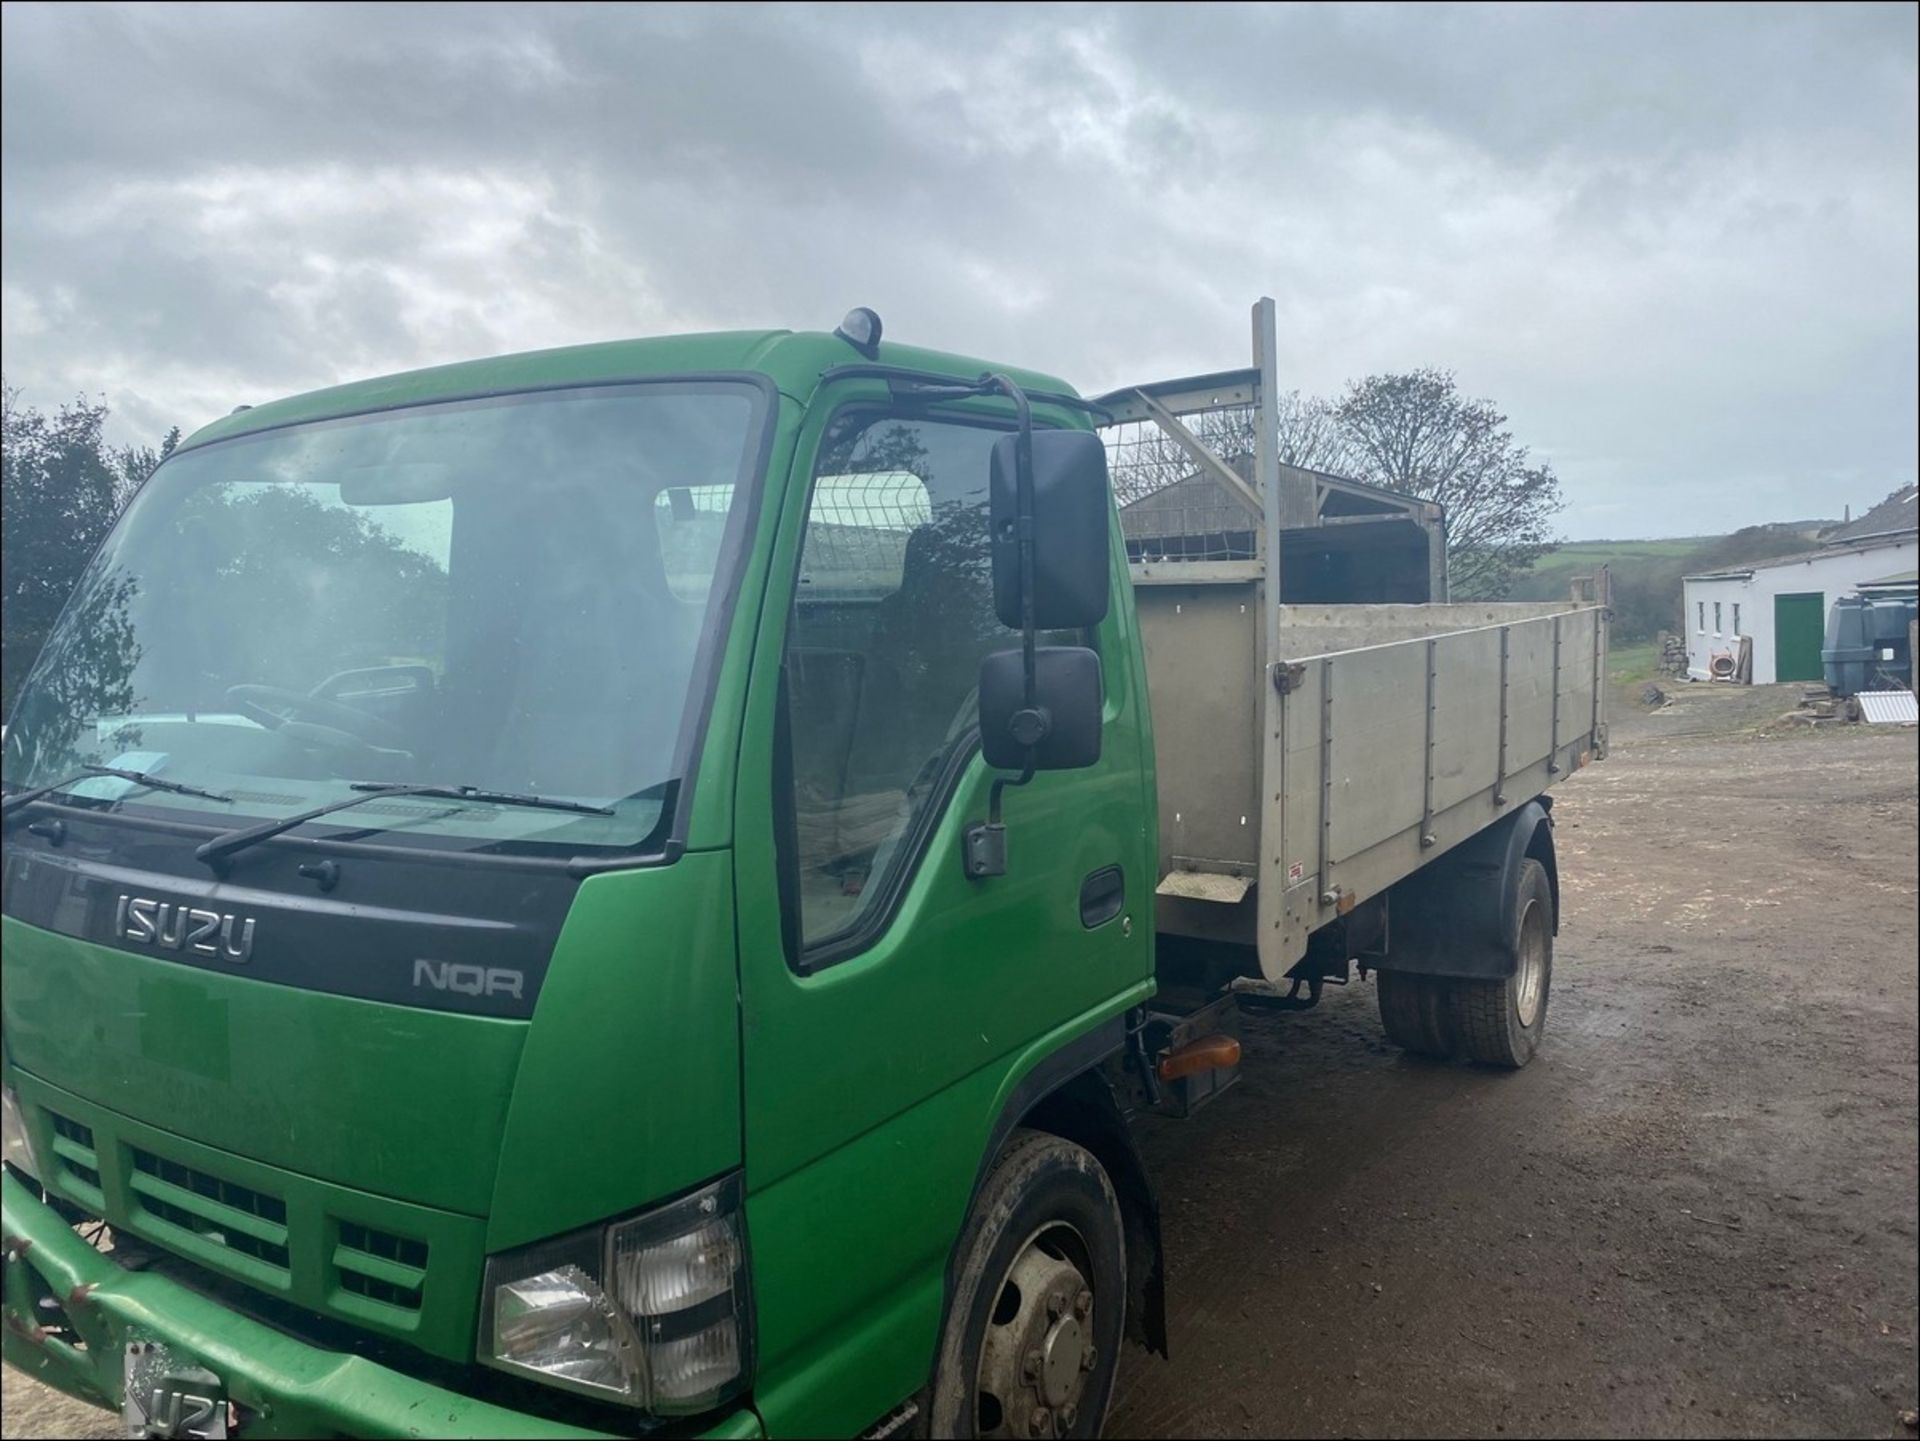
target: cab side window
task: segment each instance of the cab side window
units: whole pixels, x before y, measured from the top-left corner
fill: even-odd
[[[914,838],[945,792],[940,782],[975,729],[978,668],[983,655],[1015,642],[993,613],[987,517],[990,450],[1002,430],[941,419],[869,412],[844,415],[829,431],[816,462],[785,656],[801,942],[809,950],[855,939],[909,863]]]

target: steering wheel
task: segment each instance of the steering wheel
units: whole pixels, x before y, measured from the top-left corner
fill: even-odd
[[[288,719],[272,708],[277,706],[304,714],[327,727],[379,748],[402,751],[406,750],[406,738],[396,726],[380,717],[332,700],[276,686],[260,684],[243,684],[229,687],[225,697],[245,714],[271,729],[278,729],[288,724]]]

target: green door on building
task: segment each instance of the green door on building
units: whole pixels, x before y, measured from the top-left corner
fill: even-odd
[[[1779,682],[1816,681],[1823,679],[1822,658],[1826,610],[1823,592],[1777,594],[1774,600],[1775,679]]]

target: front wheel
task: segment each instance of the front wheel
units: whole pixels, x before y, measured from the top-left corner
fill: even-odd
[[[1043,1132],[1019,1131],[992,1166],[962,1233],[930,1394],[928,1429],[933,1437],[1098,1437],[1111,1397],[1124,1327],[1126,1262],[1122,1215],[1111,1181],[1097,1159],[1082,1147]]]

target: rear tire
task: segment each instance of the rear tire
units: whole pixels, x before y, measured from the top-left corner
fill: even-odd
[[[1544,867],[1538,860],[1523,859],[1518,875],[1515,928],[1506,945],[1516,964],[1512,976],[1495,979],[1463,979],[1384,971],[1377,973],[1378,999],[1383,1026],[1390,1040],[1408,1052],[1438,1058],[1458,1057],[1511,1070],[1523,1067],[1536,1051],[1545,1025],[1551,984],[1554,918],[1553,890]]]
[[[1413,974],[1382,971],[1375,976],[1382,1024],[1390,1041],[1410,1053],[1436,1058],[1449,1058],[1455,1051],[1451,1028],[1451,1013],[1443,979]]]
[[[1463,1055],[1476,1062],[1511,1069],[1523,1067],[1536,1051],[1546,1022],[1551,980],[1553,941],[1553,896],[1545,868],[1532,858],[1522,861],[1519,879],[1515,931],[1507,944],[1516,961],[1514,973],[1505,979],[1481,981],[1459,980],[1448,983],[1451,1024]]]

